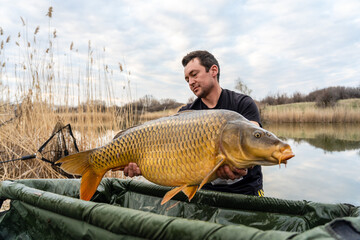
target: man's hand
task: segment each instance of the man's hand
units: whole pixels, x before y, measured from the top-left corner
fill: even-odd
[[[132,177],[141,175],[141,173],[140,169],[137,165],[137,164],[132,162],[128,164],[124,169],[124,175],[127,176]]]
[[[222,179],[229,179],[233,180],[238,179],[248,174],[248,169],[244,168],[238,169],[239,168],[234,168],[232,171],[230,167],[226,164],[224,165],[219,167],[216,172],[218,177]]]

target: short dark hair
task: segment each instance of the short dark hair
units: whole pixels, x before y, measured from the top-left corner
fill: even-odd
[[[207,51],[203,50],[196,50],[198,51],[193,51],[187,54],[182,60],[182,64],[184,67],[193,59],[198,58],[201,65],[205,67],[206,71],[207,73],[213,65],[216,65],[218,68],[217,80],[219,83],[220,73],[220,68],[219,64],[217,60],[212,54]]]

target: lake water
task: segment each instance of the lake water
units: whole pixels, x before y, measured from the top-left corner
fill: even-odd
[[[287,165],[263,167],[264,183],[265,196],[293,200],[306,200],[327,203],[348,203],[356,206],[360,206],[360,124],[290,124],[268,125],[264,124],[264,128],[272,132],[289,143],[295,153],[295,157],[289,160]]]

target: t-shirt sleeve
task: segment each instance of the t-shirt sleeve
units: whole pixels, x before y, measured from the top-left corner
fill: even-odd
[[[189,110],[191,109],[190,105],[191,107],[191,104],[187,104],[183,106],[177,111],[179,112]]]
[[[256,104],[252,98],[248,96],[247,96],[243,98],[242,98],[241,102],[238,106],[238,112],[242,115],[248,120],[258,122],[260,125],[261,127],[260,114],[258,108]]]

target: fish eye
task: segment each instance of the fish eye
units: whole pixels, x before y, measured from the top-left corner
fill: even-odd
[[[261,132],[258,131],[254,132],[255,139],[256,138],[260,138],[262,136]]]

